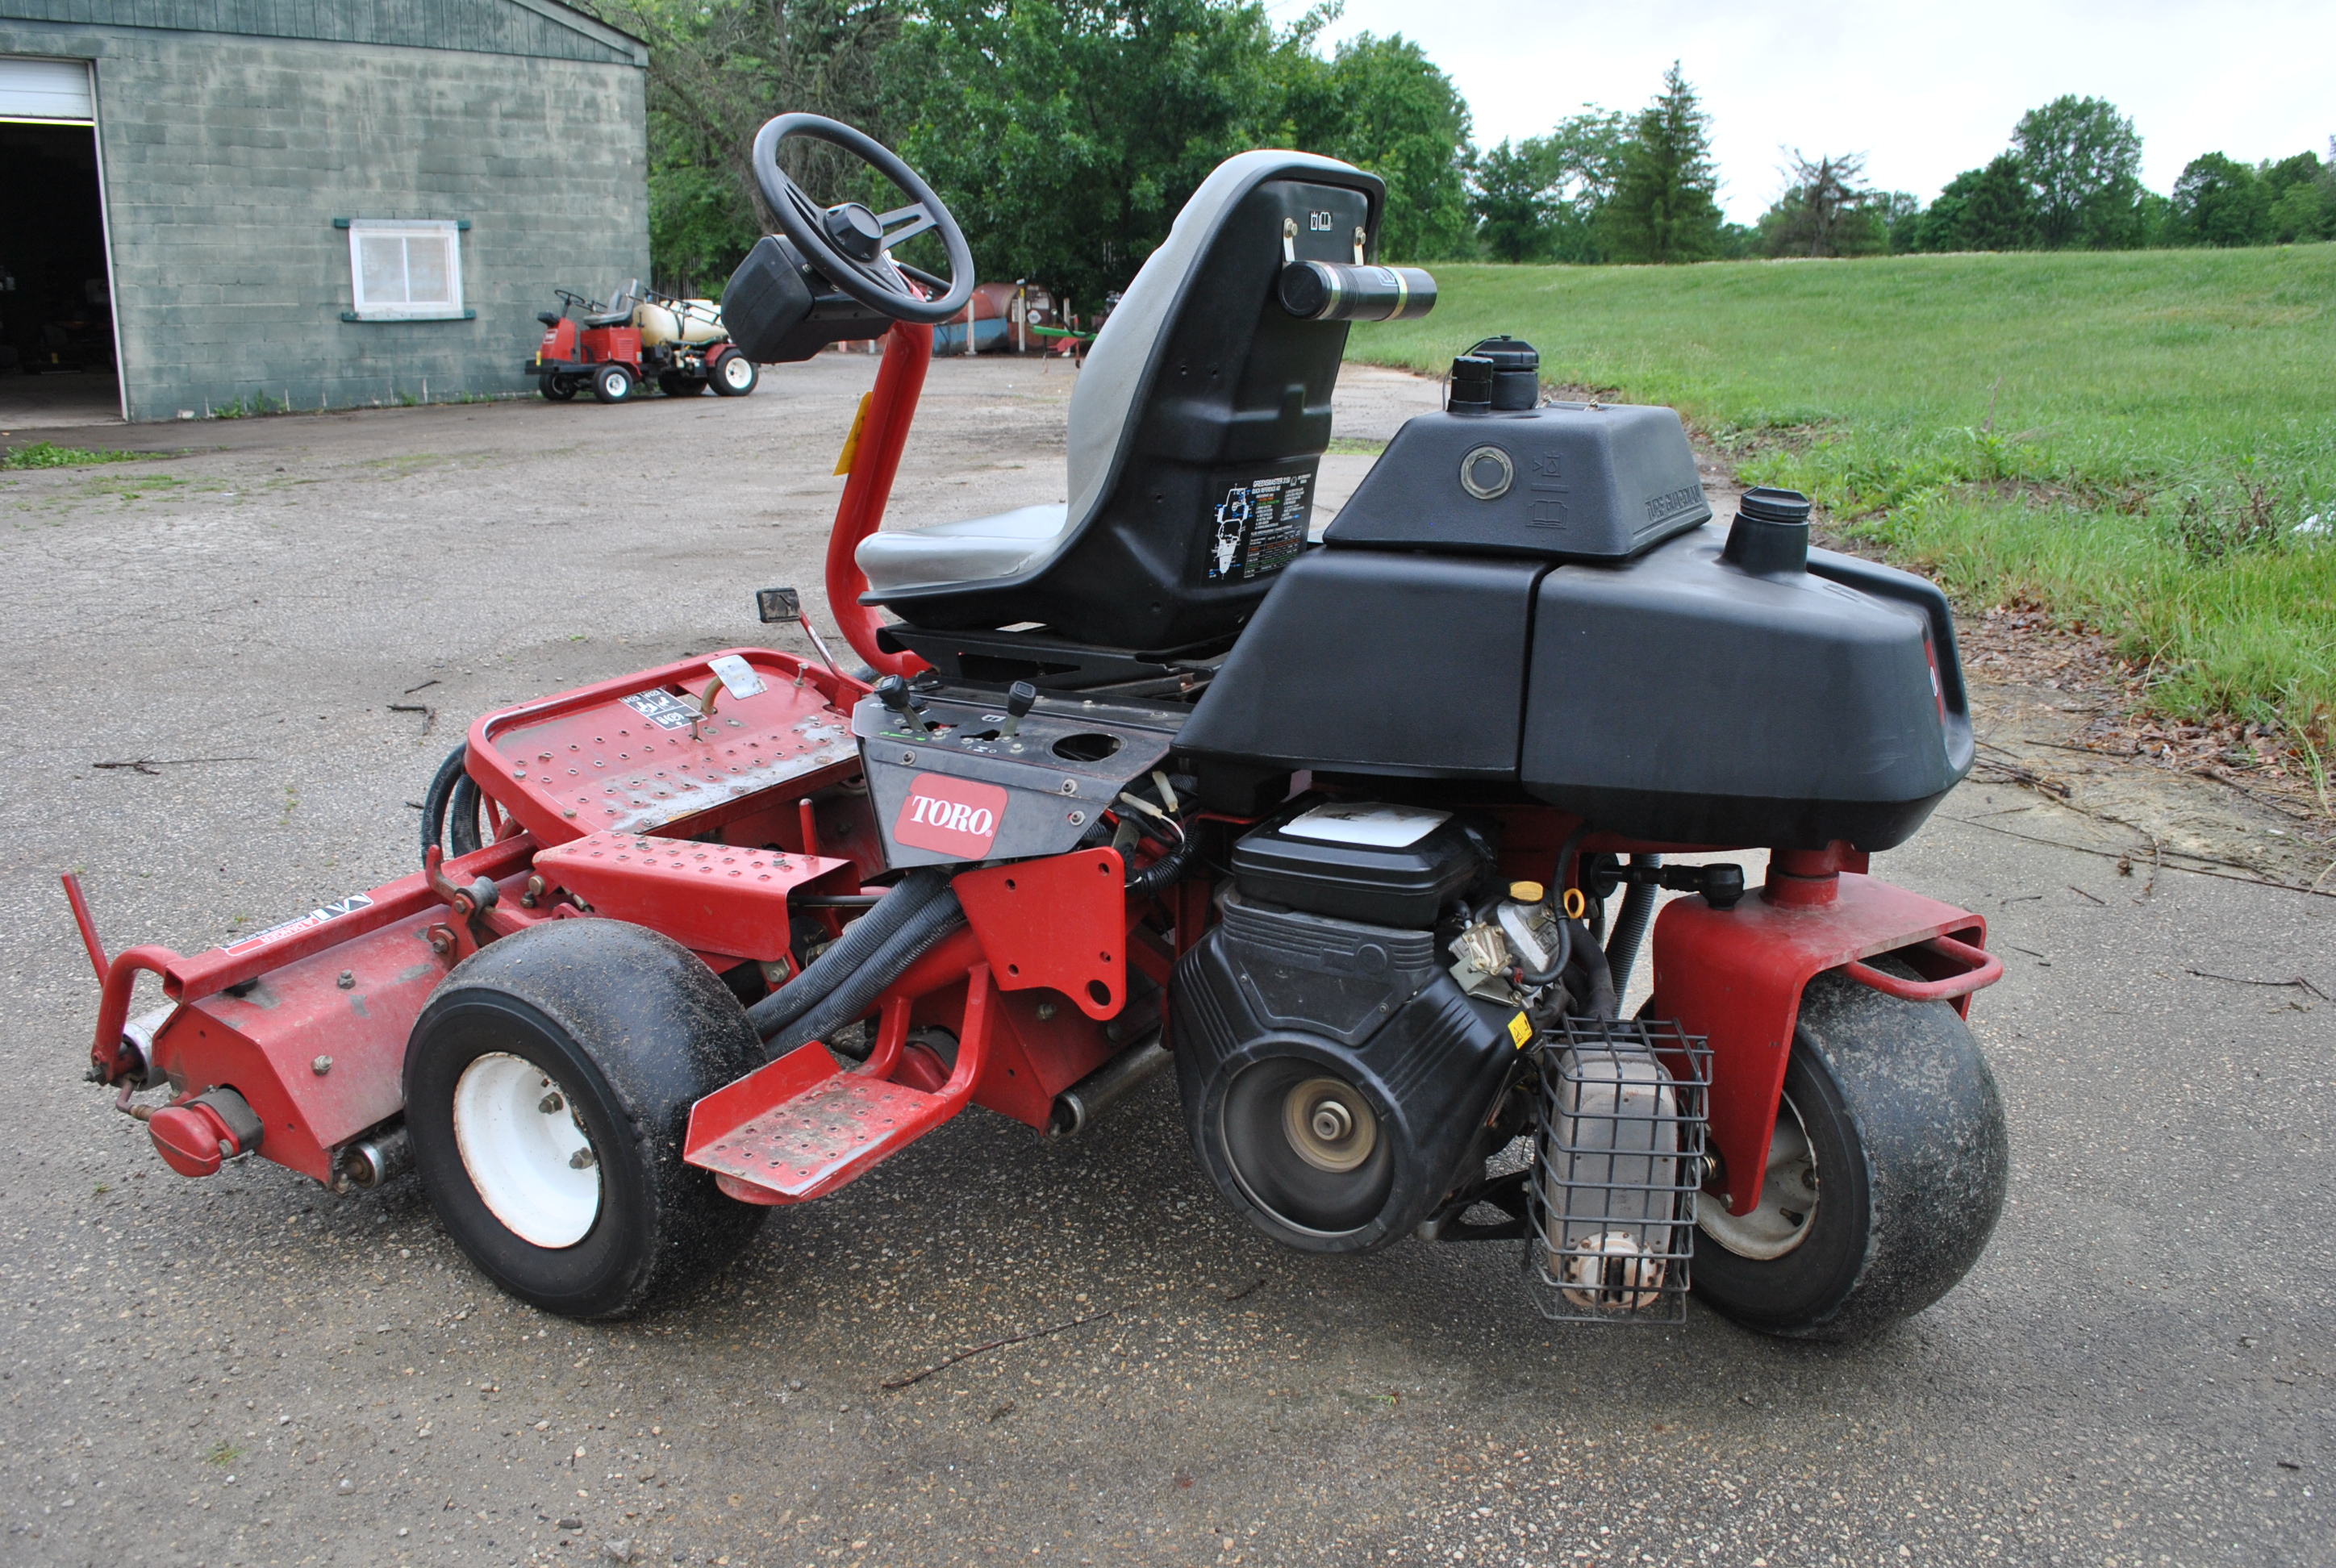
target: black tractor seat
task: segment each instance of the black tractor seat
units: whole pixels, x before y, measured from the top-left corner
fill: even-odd
[[[856,558],[871,586],[862,602],[884,606],[916,628],[964,631],[1038,623],[1062,642],[1128,649],[1191,648],[1230,641],[1254,611],[1280,570],[1306,550],[1317,467],[1331,433],[1331,396],[1348,330],[1345,323],[1297,319],[1279,304],[1274,285],[1288,258],[1354,264],[1373,255],[1385,195],[1379,177],[1332,160],[1294,151],[1258,150],[1223,162],[1185,204],[1166,240],[1144,265],[1088,351],[1068,412],[1067,502],[1030,505],[994,516],[877,532],[860,543]]]
[[[640,291],[638,279],[628,281],[612,296],[607,313],[579,317],[579,325],[588,328],[603,328],[632,326]]]

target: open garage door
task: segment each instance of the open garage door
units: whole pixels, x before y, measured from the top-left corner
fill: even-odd
[[[120,418],[122,408],[91,71],[84,62],[0,56],[0,430]]]

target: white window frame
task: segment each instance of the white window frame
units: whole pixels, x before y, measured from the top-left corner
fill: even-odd
[[[465,226],[454,219],[353,219],[348,221],[350,263],[355,320],[428,320],[465,318],[467,314],[463,302],[461,229]],[[451,262],[448,273],[450,299],[416,302],[410,300],[376,300],[367,298],[362,248],[367,239],[377,240],[387,238],[402,239],[424,239],[445,243]]]

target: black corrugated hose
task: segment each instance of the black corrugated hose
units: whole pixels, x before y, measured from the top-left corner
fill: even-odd
[[[1153,898],[1182,878],[1195,851],[1197,833],[1189,833],[1163,855],[1146,867],[1128,872],[1125,881],[1126,891],[1139,897]]]
[[[790,984],[750,1008],[748,1015],[775,1058],[813,1040],[821,1039],[865,1014],[893,979],[966,921],[945,871],[923,867],[910,875]],[[1126,889],[1141,897],[1152,897],[1182,878],[1194,852],[1194,841],[1188,836],[1151,865],[1127,874]]]
[[[950,889],[947,872],[930,867],[911,871],[866,913],[845,927],[841,936],[788,984],[750,1007],[747,1016],[764,1039],[771,1039],[814,1007],[869,961],[914,915]]]
[[[1652,883],[1634,882],[1629,886],[1611,937],[1605,945],[1605,956],[1618,1001],[1627,991],[1637,954],[1654,912],[1658,890]],[[1659,867],[1662,862],[1660,854],[1633,854],[1630,863],[1635,867]]]
[[[956,894],[944,881],[941,893],[915,911],[899,930],[793,1021],[764,1035],[774,1060],[814,1039],[821,1039],[867,1013],[889,985],[919,959],[965,923],[966,918]],[[780,996],[795,989],[791,984]],[[892,901],[889,895],[879,910]],[[811,979],[810,969],[801,979]]]

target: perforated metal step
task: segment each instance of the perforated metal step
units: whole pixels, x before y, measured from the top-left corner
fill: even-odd
[[[887,1082],[873,1082],[839,1073],[801,1095],[743,1124],[693,1154],[694,1164],[789,1200],[804,1198],[864,1160],[871,1160],[929,1119],[936,1096]]]

